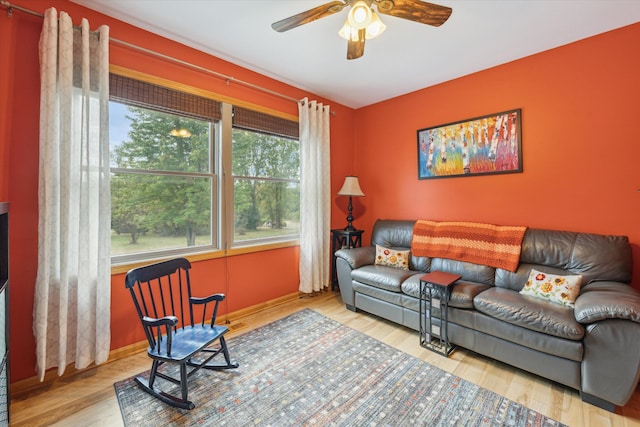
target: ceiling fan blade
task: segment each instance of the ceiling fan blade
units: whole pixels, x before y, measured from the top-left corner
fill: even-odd
[[[309,23],[319,19],[341,11],[341,10],[348,4],[342,1],[333,1],[306,11],[281,20],[276,22],[271,25],[274,30],[280,32],[287,31],[301,25]]]
[[[348,60],[355,59],[359,58],[359,57],[363,56],[364,52],[365,40],[365,29],[358,30],[358,40],[354,41],[350,39],[348,41],[347,58]]]
[[[439,26],[446,22],[453,10],[448,7],[426,2],[419,0],[374,0],[379,13],[393,16],[433,26]]]

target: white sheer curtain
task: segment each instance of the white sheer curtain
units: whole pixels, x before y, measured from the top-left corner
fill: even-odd
[[[299,290],[304,293],[318,292],[328,286],[330,278],[330,208],[331,204],[330,181],[330,108],[314,101],[309,102],[306,98],[299,102],[300,148],[301,183],[300,187],[301,201],[300,258],[299,267],[300,281]]]
[[[36,338],[37,366],[39,377],[43,380],[46,369],[57,366],[60,376],[68,364],[75,362],[76,368],[83,368],[93,362],[100,363],[107,360],[110,346],[110,207],[108,113],[108,50],[109,34],[108,27],[102,25],[96,33],[90,33],[88,21],[83,19],[80,28],[74,29],[69,15],[62,11],[58,20],[56,9],[46,10],[40,43],[41,94],[40,127],[38,262],[34,307],[34,333]]]

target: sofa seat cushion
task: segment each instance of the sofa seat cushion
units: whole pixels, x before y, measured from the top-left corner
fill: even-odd
[[[517,292],[507,289],[494,287],[478,294],[474,299],[474,306],[478,311],[487,315],[521,327],[558,337],[573,340],[581,340],[585,332],[583,326],[575,320],[573,308],[527,296],[522,295]]]
[[[420,278],[426,274],[421,272],[412,276],[406,280],[402,283],[401,288],[403,294],[407,296],[404,306],[406,308],[414,311],[419,312],[420,308],[420,303],[419,299],[420,295]]]
[[[405,280],[401,285],[401,290],[403,293],[413,297],[419,300],[420,294],[420,279],[425,273],[416,274]]]
[[[490,288],[490,286],[462,280],[458,280],[452,289],[452,293],[450,298],[449,305],[454,307],[472,309],[473,307],[473,298],[479,293]],[[413,297],[419,300],[420,294],[420,278],[425,274],[421,273],[422,274],[417,274],[404,281],[401,286],[401,290],[405,294]],[[416,303],[406,307],[418,311],[419,309],[419,305],[417,301]]]
[[[375,265],[366,265],[351,272],[351,276],[353,280],[362,283],[378,288],[386,290],[400,293],[402,283],[413,275],[424,274],[419,272],[408,270],[404,270],[391,267]]]
[[[460,308],[470,309],[474,308],[473,300],[478,294],[491,288],[491,286],[478,283],[461,280],[458,280],[453,287],[449,303],[449,306]]]
[[[544,353],[578,362],[582,362],[584,351],[583,342],[580,340],[570,340],[553,336],[521,327],[486,315],[475,310],[450,308],[449,313],[449,322],[473,330]]]
[[[375,287],[357,282],[353,282],[353,288],[357,294],[366,295],[377,300],[381,300],[394,305],[395,306],[402,307],[406,303],[408,299],[414,299],[404,294]]]

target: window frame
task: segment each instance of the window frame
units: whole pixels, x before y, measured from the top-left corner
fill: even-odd
[[[229,246],[234,248],[251,246],[276,242],[287,241],[294,239],[299,240],[299,233],[260,238],[256,238],[237,241],[235,239],[235,182],[237,179],[244,180],[253,180],[263,182],[269,182],[273,183],[278,182],[295,183],[300,185],[300,165],[298,165],[298,178],[292,178],[274,177],[257,175],[253,176],[235,175],[233,169],[233,129],[268,135],[272,135],[281,138],[295,140],[298,144],[298,154],[300,149],[299,144],[299,138],[294,138],[290,133],[292,129],[280,129],[282,132],[277,131],[273,132],[264,131],[256,127],[246,126],[246,123],[236,126],[232,117],[230,130],[231,136],[229,140],[231,147],[229,150],[231,152],[230,163],[224,169],[230,171],[230,191],[229,196],[233,206],[233,210],[225,227],[231,231],[227,234]],[[231,105],[231,114],[235,114],[235,105]],[[270,114],[259,111],[254,111],[257,115]],[[245,112],[248,109],[244,108]],[[223,115],[225,110],[223,108]]]
[[[125,272],[132,266],[178,255],[186,256],[193,261],[271,250],[299,245],[299,234],[282,236],[270,238],[252,239],[234,243],[234,177],[232,173],[232,157],[233,107],[240,107],[296,122],[299,117],[271,109],[224,96],[191,86],[117,66],[111,65],[110,73],[116,74],[220,102],[221,110],[220,124],[215,135],[210,134],[212,149],[210,153],[210,173],[212,177],[212,194],[217,190],[217,197],[212,197],[211,220],[211,246],[190,247],[153,252],[137,253],[137,255],[147,254],[147,256],[119,256],[117,261],[111,256],[112,273]]]
[[[126,174],[130,175],[179,177],[186,178],[206,178],[210,180],[210,199],[209,234],[210,240],[208,244],[162,249],[157,250],[114,255],[110,253],[111,265],[123,265],[184,255],[210,252],[220,250],[219,207],[221,199],[220,195],[219,162],[216,161],[221,131],[221,120],[217,122],[209,121],[208,143],[209,149],[208,172],[198,172],[132,168],[110,167],[110,174]],[[120,102],[110,100],[109,102]]]

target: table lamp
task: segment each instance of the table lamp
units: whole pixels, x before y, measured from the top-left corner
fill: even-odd
[[[344,231],[354,231],[356,230],[352,223],[354,219],[352,212],[353,209],[352,204],[352,196],[365,196],[360,187],[357,176],[346,176],[344,183],[342,187],[337,194],[342,195],[349,196],[347,221],[348,223],[347,227],[345,227]]]

